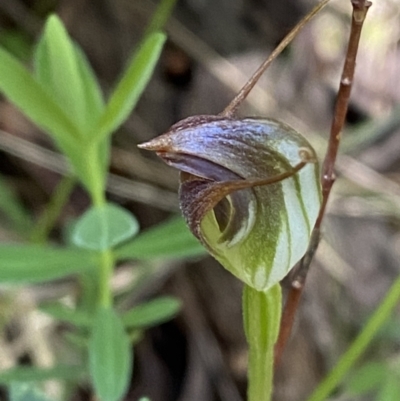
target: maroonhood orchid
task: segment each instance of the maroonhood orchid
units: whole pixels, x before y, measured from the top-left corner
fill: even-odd
[[[165,162],[181,171],[180,202],[182,211],[191,231],[223,266],[249,286],[259,291],[265,291],[281,280],[300,258],[304,255],[320,206],[319,173],[315,153],[306,139],[286,124],[267,118],[247,118],[241,119],[204,115],[191,117],[174,124],[167,133],[139,147],[155,151]]]

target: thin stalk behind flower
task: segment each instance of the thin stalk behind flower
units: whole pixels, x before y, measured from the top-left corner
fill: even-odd
[[[325,213],[327,204],[332,187],[335,180],[334,168],[341,139],[341,134],[345,121],[355,71],[356,59],[363,24],[368,10],[372,3],[365,0],[352,0],[353,11],[351,28],[348,47],[337,97],[334,116],[332,122],[328,147],[323,164],[321,179],[322,193],[322,202],[318,217],[315,225],[308,250],[296,268],[291,272],[291,285],[285,306],[284,306],[281,329],[275,352],[275,364],[279,363],[283,351],[290,334],[294,319],[305,283],[308,271],[319,244],[321,224]]]

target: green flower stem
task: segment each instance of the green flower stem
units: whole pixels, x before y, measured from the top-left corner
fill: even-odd
[[[281,288],[279,284],[276,284],[266,292],[260,292],[246,285],[243,294],[243,309],[245,333],[249,346],[248,389],[248,401],[270,401],[272,396],[273,380],[274,347],[279,333],[282,299]]]
[[[393,284],[386,296],[370,318],[362,331],[353,343],[326,378],[320,384],[308,399],[307,401],[324,401],[336,387],[352,367],[357,360],[362,354],[370,343],[373,338],[388,318],[399,301],[400,297],[400,275]]]
[[[30,235],[31,241],[37,243],[45,243],[51,230],[54,226],[63,208],[68,200],[71,193],[76,183],[76,177],[64,176],[60,181],[55,190],[53,195]]]

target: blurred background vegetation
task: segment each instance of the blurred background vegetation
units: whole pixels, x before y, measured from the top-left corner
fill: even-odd
[[[375,1],[369,13],[361,41],[354,89],[340,158],[337,166],[338,176],[324,228],[324,238],[310,273],[294,332],[276,376],[276,400],[302,401],[329,370],[360,329],[399,272],[400,229],[400,4],[394,0]],[[150,155],[138,150],[136,145],[165,131],[176,121],[193,114],[216,114],[222,110],[260,62],[311,6],[312,1],[232,0],[179,0],[166,29],[169,39],[155,74],[133,114],[113,138],[112,164],[107,196],[135,213],[143,229],[156,225],[178,211],[176,173]],[[148,331],[136,349],[134,374],[127,400],[136,400],[145,393],[154,401],[239,401],[245,399],[246,347],[241,320],[241,284],[208,257],[189,261],[150,261],[144,266],[121,265],[116,272],[113,283],[116,294],[131,284],[139,288],[128,301],[132,303],[160,294],[175,296],[183,300],[183,309],[176,319]],[[284,120],[306,136],[323,157],[346,45],[351,8],[349,1],[335,0],[307,27],[265,75],[241,111],[242,115],[266,116]],[[48,14],[54,12],[60,16],[72,37],[83,47],[107,94],[150,20],[155,4],[148,0],[2,0],[0,4],[0,44],[22,60],[29,61],[33,45]],[[45,136],[4,99],[0,97],[0,242],[20,241],[28,220],[39,220],[65,168],[62,159]],[[27,288],[0,286],[0,370],[19,364],[51,366],[60,355],[69,353],[60,339],[68,329],[37,310],[36,305],[44,300],[64,298],[67,304],[78,290],[71,279]],[[395,315],[368,350],[368,354],[359,364],[353,380],[350,376],[333,400],[375,400],[398,374],[400,335],[398,319]],[[89,201],[84,191],[76,187],[50,235],[54,243],[61,240],[64,226],[88,207]],[[8,195],[6,185],[19,200],[14,209],[3,205]],[[91,396],[84,387],[71,394],[71,400],[88,400]],[[380,375],[376,372],[385,372],[375,385],[365,390],[361,386]],[[148,273],[137,284],[137,270],[144,267]],[[47,390],[57,396],[57,385],[49,382]]]

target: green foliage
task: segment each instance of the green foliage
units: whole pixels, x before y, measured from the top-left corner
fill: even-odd
[[[13,283],[36,283],[61,278],[73,274],[78,274],[89,270],[93,271],[99,259],[95,253],[88,251],[72,248],[57,248],[48,246],[34,245],[13,245],[0,244],[0,276],[2,282]]]
[[[62,181],[36,227],[30,217],[3,179],[0,179],[0,210],[15,229],[23,233],[25,237],[42,244],[1,244],[0,249],[0,282],[14,284],[40,283],[73,275],[79,280],[81,291],[75,307],[64,306],[60,301],[40,305],[41,310],[59,321],[66,322],[74,329],[66,335],[75,346],[88,356],[89,373],[85,366],[69,366],[58,364],[45,370],[34,366],[13,368],[0,373],[0,383],[10,385],[11,401],[43,401],[47,400],[39,391],[27,383],[52,379],[80,382],[89,375],[97,398],[101,401],[117,401],[122,399],[128,387],[132,371],[132,345],[141,331],[135,330],[159,324],[175,316],[180,308],[180,302],[171,297],[163,297],[141,304],[122,314],[117,313],[118,305],[113,296],[110,284],[116,259],[151,259],[155,257],[180,257],[203,254],[202,248],[191,236],[181,219],[163,224],[133,238],[139,231],[138,222],[133,215],[119,206],[105,201],[105,184],[107,176],[112,133],[124,122],[138,101],[152,75],[166,38],[160,30],[171,11],[175,0],[163,0],[143,40],[134,52],[108,100],[104,99],[97,79],[85,55],[78,45],[72,41],[60,19],[53,14],[48,18],[33,55],[34,72],[30,73],[13,55],[0,48],[0,91],[34,123],[48,134],[70,162],[73,176]],[[51,246],[45,240],[75,184],[77,179],[82,183],[91,197],[92,205],[76,222],[71,235],[71,245]]]
[[[62,105],[68,116],[71,116],[80,128],[82,136],[88,131],[99,116],[104,106],[100,89],[93,72],[81,52],[76,50],[75,46],[69,37],[60,19],[57,16],[53,15],[48,18],[45,27],[44,32],[37,46],[34,56],[35,73],[37,80],[60,105]]]
[[[177,299],[170,297],[161,297],[137,306],[136,306],[122,316],[122,321],[125,326],[131,328],[143,328],[155,326],[171,319],[178,313],[181,307],[181,303]]]
[[[89,352],[90,372],[97,394],[102,401],[116,401],[120,399],[126,391],[130,378],[132,367],[132,354],[128,337],[121,321],[113,309],[107,308],[99,308],[95,318],[89,343]]]
[[[334,367],[310,396],[306,401],[324,401],[342,380],[365,350],[382,327],[386,322],[397,305],[400,299],[400,276],[393,283],[384,298],[366,323],[363,329],[345,353],[341,357]]]
[[[386,367],[383,363],[375,362],[371,362],[363,365],[358,371],[354,372],[352,376],[347,385],[348,392],[354,395],[362,395],[374,389],[382,383],[385,379],[389,372]]]
[[[67,115],[62,108],[40,84],[34,78],[22,65],[19,61],[7,52],[0,48],[0,89],[7,98],[20,109],[28,117],[41,128],[50,133],[57,139],[75,137],[79,135],[78,127],[75,124]]]
[[[76,174],[89,191],[93,198],[99,198],[104,189],[109,149],[108,137],[126,119],[142,93],[152,74],[165,40],[165,35],[157,31],[148,36],[130,61],[122,78],[111,95],[109,102],[105,106],[98,82],[85,56],[78,46],[72,42],[58,17],[54,15],[47,20],[44,32],[36,48],[34,56],[35,76],[31,75],[16,59],[0,48],[0,90],[36,124],[50,134],[64,154],[68,156]]]
[[[190,233],[184,221],[181,217],[177,217],[148,230],[137,236],[137,237],[116,249],[115,255],[118,260],[128,259],[133,258],[143,260],[158,258],[192,257],[198,256],[206,254],[204,248]]]
[[[370,394],[374,394],[374,400],[379,401],[396,401],[400,399],[399,367],[398,363],[393,365],[386,362],[370,362],[363,365],[352,374],[346,385],[347,393],[354,396],[355,395],[364,396]]]
[[[91,328],[93,321],[93,317],[87,312],[83,310],[78,309],[74,309],[70,307],[63,305],[57,302],[53,302],[51,303],[47,303],[40,306],[40,310],[45,313],[60,321],[69,323],[74,326],[81,328]]]
[[[136,219],[129,213],[120,207],[110,203],[99,206],[94,206],[84,213],[76,224],[72,237],[72,241],[78,246],[85,249],[100,250],[105,250],[113,247],[128,239],[137,233],[139,229]]]
[[[166,38],[163,33],[157,32],[151,34],[140,47],[139,51],[135,53],[124,74],[115,88],[112,94],[104,112],[95,126],[91,133],[91,139],[100,141],[119,127],[122,122],[126,119],[135,105],[148,82],[150,78],[155,66]]]

